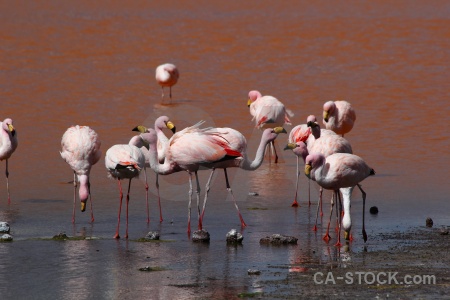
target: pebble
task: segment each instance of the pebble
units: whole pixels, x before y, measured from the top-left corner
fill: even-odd
[[[256,269],[249,269],[248,271],[248,275],[260,275],[261,273],[261,271]]]
[[[10,231],[10,227],[8,223],[6,222],[0,222],[0,233],[9,233]]]
[[[243,237],[241,233],[237,232],[237,230],[236,229],[232,229],[227,233],[226,238],[227,243],[242,243]]]
[[[426,220],[426,226],[428,227],[432,227],[433,225],[433,221],[429,216]]]
[[[210,235],[207,231],[202,229],[203,230],[198,230],[194,232],[193,231],[192,240],[194,242],[209,242],[210,240]]]
[[[0,236],[0,241],[12,241],[13,239],[13,237],[9,234],[6,233]]]
[[[371,207],[369,211],[371,215],[372,214],[378,214],[379,210],[378,209],[376,206],[372,206],[374,207]]]
[[[147,234],[144,238],[144,239],[149,240],[159,240],[160,236],[159,232],[151,232],[153,231],[147,233]]]
[[[268,236],[264,238],[260,239],[260,244],[271,244],[275,245],[288,244],[297,244],[298,239],[294,237],[290,236],[286,236],[279,234],[273,234],[272,236]]]

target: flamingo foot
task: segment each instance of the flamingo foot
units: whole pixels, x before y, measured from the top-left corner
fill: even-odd
[[[342,245],[339,241],[333,246],[339,247],[343,246]]]
[[[292,204],[290,205],[293,207],[299,207],[299,205],[297,201],[298,200],[294,200]]]
[[[331,238],[329,234],[328,235],[328,231],[323,238],[324,241],[328,243],[329,242]]]
[[[202,221],[200,217],[198,224],[198,230],[202,230]]]
[[[247,226],[242,217],[240,218],[241,222],[241,227],[244,228]]]
[[[126,234],[125,237],[125,239],[128,239],[128,234]]]
[[[94,223],[95,220],[93,216],[91,219],[91,223]]]
[[[322,218],[323,216],[323,212],[321,210],[320,215]]]
[[[344,211],[341,211],[341,217],[344,217]]]
[[[120,237],[118,233],[116,233],[113,238],[118,239],[120,239]]]
[[[315,232],[317,231],[317,226],[315,224],[312,230]]]
[[[351,243],[354,239],[352,234],[350,234],[349,239],[349,240]]]

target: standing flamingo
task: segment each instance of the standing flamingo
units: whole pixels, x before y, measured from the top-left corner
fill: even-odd
[[[291,125],[291,122],[289,118],[293,116],[293,113],[285,108],[284,104],[274,97],[272,96],[262,96],[260,92],[255,90],[251,90],[248,95],[249,99],[248,98],[247,104],[250,109],[250,114],[252,115],[255,122],[256,126],[261,129],[270,128],[281,127],[285,124]],[[274,140],[270,144],[270,149],[272,149],[275,157],[275,163],[279,162],[275,147]]]
[[[172,99],[171,90],[172,86],[176,84],[178,80],[179,76],[179,72],[177,68],[174,64],[167,63],[161,65],[156,68],[155,78],[157,82],[161,87],[162,91],[162,100],[164,100],[164,87],[169,87],[169,92],[170,100]]]
[[[282,128],[268,129],[263,133],[264,145],[258,148],[257,157],[253,162],[249,161],[245,154],[238,151],[245,148],[235,149],[223,136],[227,133],[233,133],[227,136],[230,138],[238,131],[228,128],[209,128],[199,129],[200,123],[195,125],[177,133],[170,139],[164,163],[162,164],[157,163],[155,141],[154,136],[150,144],[150,162],[152,169],[161,174],[170,174],[178,171],[185,170],[190,173],[195,172],[197,183],[197,204],[200,190],[197,174],[197,171],[202,167],[214,169],[241,166],[242,168],[249,169],[257,168],[262,162],[265,146],[281,132],[285,129]],[[188,233],[190,233],[190,207],[192,191],[191,175],[190,177],[189,205],[188,220]],[[233,198],[240,219],[242,227],[246,226],[241,215],[235,199]],[[225,170],[227,190],[232,194],[227,175]],[[138,128],[141,132],[145,132],[145,127],[139,125]],[[209,190],[209,185],[213,172],[212,172],[207,185],[207,190]],[[201,217],[199,210],[199,227],[201,227]],[[151,133],[151,130],[146,129]]]
[[[339,189],[357,186],[361,190],[363,197],[363,216],[362,231],[364,242],[367,242],[367,235],[365,229],[365,204],[366,194],[359,183],[369,176],[375,174],[375,171],[367,165],[363,159],[356,155],[345,153],[336,153],[326,157],[322,154],[315,153],[307,155],[305,162],[305,174],[325,189],[332,190],[334,191],[334,199],[336,199],[339,192]],[[332,198],[330,213],[330,219],[331,217],[334,203]],[[329,232],[330,222],[327,228],[326,236],[329,236]],[[336,245],[340,247],[340,234]]]
[[[101,151],[100,149],[101,143],[96,132],[88,126],[75,126],[69,127],[63,135],[61,142],[62,151],[60,152],[61,156],[69,165],[74,172],[74,179],[73,183],[74,187],[74,196],[72,222],[73,224],[75,221],[75,212],[76,194],[77,182],[80,181],[79,193],[79,197],[81,204],[81,212],[85,211],[87,198],[90,197],[91,217],[91,222],[94,222],[94,218],[92,204],[92,200],[90,190],[89,174],[92,166],[98,162],[101,156]]]
[[[7,188],[8,200],[8,204],[10,204],[9,180],[8,160],[17,147],[18,143],[17,133],[13,125],[12,119],[7,118],[2,122],[0,122],[0,161],[6,160],[6,170],[5,172],[6,176]]]
[[[354,110],[349,102],[342,100],[337,101],[330,101],[326,102],[323,106],[323,123],[327,129],[331,130],[340,135],[344,136],[344,134],[350,132],[353,127],[354,123],[356,119],[356,114]]]
[[[129,195],[130,193],[131,179],[138,177],[141,170],[144,169],[145,182],[147,180],[145,170],[145,154],[138,148],[144,146],[139,143],[145,142],[145,137],[143,133],[144,138],[140,137],[132,138],[129,144],[120,144],[112,146],[106,153],[105,160],[105,164],[109,177],[118,180],[120,195],[120,202],[118,214],[118,222],[116,232],[114,236],[116,239],[120,238],[119,233],[121,211],[123,196],[121,181],[123,179],[129,179],[128,191],[126,201],[126,231],[125,238],[128,238],[128,207],[130,198]],[[147,221],[149,220],[148,203],[148,193],[147,196]]]

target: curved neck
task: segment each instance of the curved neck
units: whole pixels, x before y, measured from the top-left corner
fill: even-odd
[[[156,143],[150,143],[149,146],[149,162],[151,169],[152,169],[157,173],[163,175],[170,174],[175,172],[175,165],[171,163],[169,159],[165,159],[164,163],[160,164],[157,157],[157,148],[155,144]]]
[[[261,139],[261,141],[257,150],[256,155],[254,160],[252,161],[249,160],[246,154],[244,155],[244,159],[240,165],[240,168],[247,170],[255,170],[260,167],[263,161],[264,156],[266,147],[267,146],[269,142],[264,140],[265,139]]]

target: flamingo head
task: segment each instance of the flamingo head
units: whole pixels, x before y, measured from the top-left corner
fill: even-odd
[[[8,118],[4,120],[2,124],[3,128],[5,131],[9,131],[13,137],[16,134],[12,119]]]
[[[305,160],[307,155],[308,155],[308,151],[305,143],[304,142],[300,142],[298,143],[289,143],[285,146],[284,150],[288,150],[288,149],[292,150],[295,155],[301,157],[302,157],[303,160]]]
[[[257,99],[262,97],[261,93],[259,91],[253,90],[249,92],[248,97],[249,98],[247,102],[248,107],[250,107],[251,103],[257,100]]]
[[[311,178],[311,174],[312,170],[319,166],[323,164],[325,157],[321,154],[313,153],[315,154],[310,154],[306,157],[305,162],[305,175],[309,178]]]
[[[140,136],[144,142],[149,144],[150,145],[155,145],[157,142],[157,135],[155,130],[151,128],[148,128],[142,125],[139,125],[132,129],[132,131],[137,131],[141,133]]]
[[[279,133],[287,133],[287,131],[282,127],[276,127],[274,128],[268,128],[264,130],[262,139],[267,143],[274,141],[277,137]]]
[[[160,130],[164,128],[167,128],[173,132],[171,133],[175,133],[176,131],[176,127],[170,120],[167,116],[161,116],[155,120],[155,128],[159,128]]]
[[[89,188],[90,185],[89,180],[87,175],[80,175],[79,174],[78,179],[80,183],[79,193],[79,197],[81,204],[81,211],[84,212],[86,208],[86,203],[90,193]]]
[[[320,126],[315,117],[315,116],[311,116],[315,118],[314,119],[309,117],[311,117],[310,115],[307,120],[307,126],[311,128],[311,132],[315,138],[316,139],[320,138],[321,131],[320,130]]]
[[[329,117],[332,112],[334,111],[335,107],[335,103],[332,101],[327,101],[323,106],[323,118],[325,122],[328,122]]]

